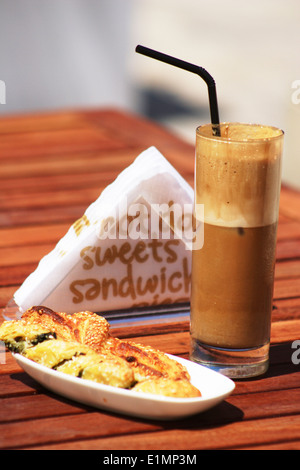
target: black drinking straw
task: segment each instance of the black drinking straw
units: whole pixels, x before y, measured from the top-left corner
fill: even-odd
[[[136,52],[155,59],[163,62],[199,75],[206,83],[208,87],[209,102],[211,119],[212,125],[213,135],[220,136],[220,125],[215,82],[213,78],[204,68],[187,62],[154,50],[148,48],[140,45],[136,46]]]

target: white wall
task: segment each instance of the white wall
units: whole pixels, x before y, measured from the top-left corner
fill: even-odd
[[[136,91],[140,87],[151,86],[171,91],[187,103],[208,109],[207,89],[200,78],[135,53],[135,46],[140,43],[205,67],[216,79],[221,121],[236,121],[259,122],[284,128],[286,135],[283,176],[286,181],[300,188],[300,151],[300,104],[292,100],[292,84],[300,78],[300,0],[212,0],[0,0],[0,79],[6,83],[6,104],[0,104],[0,114],[71,107],[114,106],[140,112]],[[188,140],[194,141],[194,128],[200,124],[198,117],[192,117],[187,120],[169,120],[165,123]]]
[[[121,0],[0,0],[0,79],[6,82],[6,105],[0,105],[0,114],[24,111],[53,109],[68,107],[113,105],[123,107],[129,107],[131,103],[129,78],[126,73],[126,65],[128,60],[131,10],[131,1]]]
[[[225,0],[204,1],[200,0],[135,0],[133,12],[134,18],[133,37],[137,42],[202,66],[210,72],[216,79],[221,121],[257,122],[277,126],[285,130],[285,146],[283,170],[283,179],[300,189],[300,102],[292,101],[293,83],[300,78],[300,0]],[[150,83],[171,90],[192,103],[197,103],[202,107],[209,104],[205,86],[198,77],[149,59],[132,59],[135,80],[146,85]],[[174,121],[170,120],[168,124],[190,141],[194,141],[194,128],[200,124],[195,117],[188,120]]]

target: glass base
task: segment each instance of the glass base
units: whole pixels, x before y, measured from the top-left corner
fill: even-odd
[[[207,345],[201,344],[199,341],[192,338],[191,341],[191,345],[190,360],[206,366],[231,378],[239,379],[248,378],[264,374],[267,371],[269,363],[269,343],[259,348],[243,349],[233,349],[217,348]]]

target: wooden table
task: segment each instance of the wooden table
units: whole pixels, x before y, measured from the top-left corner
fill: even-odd
[[[101,411],[69,401],[47,391],[22,371],[10,354],[6,353],[4,363],[0,365],[0,449],[92,449],[109,450],[134,449],[167,451],[176,449],[177,454],[189,449],[193,454],[200,449],[300,449],[300,196],[299,192],[283,186],[281,196],[277,254],[274,308],[272,322],[272,341],[269,371],[264,377],[249,380],[237,381],[234,393],[217,407],[191,418],[170,422],[144,420]],[[84,213],[85,209],[118,174],[141,152],[153,144],[162,152],[189,183],[193,184],[194,148],[158,126],[138,117],[114,110],[87,111],[68,111],[51,114],[8,117],[0,120],[1,209],[0,218],[0,301],[2,310],[20,284],[35,268],[39,260],[52,249],[73,222]],[[161,323],[130,325],[126,328],[116,328],[116,336],[129,337],[167,352],[187,358],[189,345],[188,318],[184,315],[182,319]],[[292,349],[292,343],[298,339],[297,349]]]

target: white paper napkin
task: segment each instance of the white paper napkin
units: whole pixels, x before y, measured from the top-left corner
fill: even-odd
[[[98,199],[89,206],[82,217],[74,223],[52,251],[41,259],[37,268],[15,293],[14,300],[22,311],[34,305],[43,305],[57,311],[72,312],[86,310],[101,312],[143,306],[188,301],[190,293],[191,259],[191,241],[190,232],[186,227],[191,220],[194,194],[190,186],[155,147],[150,147],[138,156],[101,194]],[[181,224],[183,214],[185,223]]]

